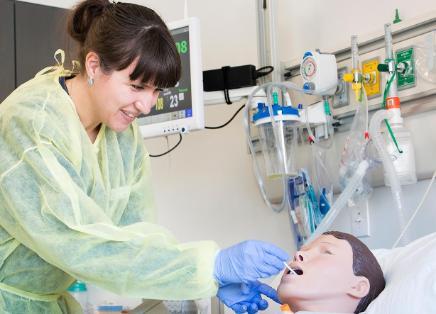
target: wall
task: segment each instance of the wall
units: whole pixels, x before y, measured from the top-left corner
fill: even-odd
[[[204,69],[211,69],[227,65],[257,64],[257,51],[256,40],[257,36],[256,27],[256,1],[248,0],[229,1],[231,0],[217,1],[187,0],[188,6],[188,15],[200,18]],[[166,22],[184,19],[184,1],[140,0],[135,1],[123,1],[147,6],[159,13]],[[58,7],[69,8],[75,5],[78,1],[72,0],[25,0],[29,2]]]
[[[358,35],[359,38],[366,37],[371,34],[383,34],[383,25],[393,21],[395,16],[395,8],[399,9],[400,17],[404,22],[436,10],[436,2],[432,0],[419,0],[411,2],[406,0],[390,1],[369,0],[357,3],[352,1],[336,0],[325,1],[321,0],[309,0],[305,1],[291,0],[278,0],[279,48],[280,61],[288,61],[302,58],[304,51],[318,48],[326,52],[332,52],[350,45],[350,35]]]

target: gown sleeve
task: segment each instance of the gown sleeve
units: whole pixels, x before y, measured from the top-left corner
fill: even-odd
[[[151,171],[150,157],[144,145],[139,129],[136,127],[134,130],[134,136],[136,139],[136,147],[134,155],[134,165],[133,169],[134,175],[133,183],[129,187],[129,199],[118,224],[124,226],[139,222],[155,222],[156,220],[154,198],[152,190]],[[144,210],[145,208],[149,210]]]
[[[103,204],[99,204],[85,192],[81,175],[74,161],[76,156],[65,156],[49,139],[41,137],[35,130],[35,125],[30,126],[19,119],[2,120],[0,122],[0,224],[12,236],[25,246],[36,253],[47,262],[76,278],[91,283],[120,295],[153,299],[169,299],[176,300],[209,297],[216,294],[217,286],[213,276],[214,259],[219,247],[212,241],[178,243],[167,229],[154,223],[150,217],[144,217],[142,206],[147,203],[148,194],[142,192],[150,190],[148,157],[143,158],[143,162],[139,164],[135,178],[132,182],[130,199],[125,213],[121,218],[121,224],[115,225],[103,209]]]

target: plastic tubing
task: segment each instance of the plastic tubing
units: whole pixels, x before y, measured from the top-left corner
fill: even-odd
[[[265,187],[263,180],[262,180],[260,168],[256,159],[256,152],[255,152],[251,135],[250,119],[249,112],[252,107],[253,97],[259,90],[263,89],[266,91],[267,103],[269,110],[271,114],[271,122],[274,129],[273,131],[281,165],[281,169],[284,174],[285,172],[285,161],[283,157],[284,152],[282,146],[280,145],[282,141],[278,139],[278,135],[275,126],[274,128],[275,122],[271,100],[271,93],[272,87],[276,85],[275,83],[266,83],[254,89],[248,98],[247,104],[244,111],[244,127],[246,131],[248,144],[251,154],[253,167],[258,185],[261,192],[262,197],[269,208],[276,212],[281,212],[285,208],[288,201],[286,176],[283,174],[283,180],[282,184],[283,188],[283,196],[281,204],[276,205],[271,202],[266,194]]]
[[[427,197],[431,187],[434,182],[436,175],[436,169],[435,171],[425,193],[424,194],[418,206],[417,207],[398,238],[395,242],[392,248],[396,248],[400,242],[404,235],[407,231],[413,221],[420,210],[425,201]]]
[[[309,111],[309,106],[306,106],[305,113],[305,122],[308,133],[313,142],[313,144],[321,148],[326,150],[332,147],[333,143],[333,140],[328,141],[327,143],[323,143],[316,138],[312,131],[311,127],[310,127],[308,111]],[[327,120],[326,123],[329,123]]]
[[[358,55],[358,48],[357,37],[358,36],[355,35],[351,36],[351,45],[352,63],[352,69],[353,71],[358,69],[359,68]]]
[[[320,224],[307,240],[306,243],[309,243],[315,239],[323,233],[330,227],[334,220],[346,205],[348,201],[355,191],[356,187],[360,184],[369,166],[369,162],[363,159],[360,163],[355,173],[348,183],[347,187],[345,188],[334,203],[329,211]]]
[[[247,104],[244,111],[244,126],[247,136],[247,141],[251,154],[254,171],[262,197],[269,208],[276,212],[280,212],[285,208],[288,201],[287,184],[287,179],[285,175],[283,175],[283,196],[282,201],[278,206],[271,203],[266,194],[264,183],[261,177],[261,173],[260,168],[256,160],[255,152],[251,135],[251,125],[249,112],[252,107],[253,99],[258,91],[265,90],[269,112],[273,113],[273,111],[271,101],[269,101],[272,89],[273,88],[288,89],[307,94],[319,94],[327,91],[337,86],[337,84],[328,87],[322,90],[314,91],[308,91],[301,88],[291,82],[282,82],[280,83],[266,83],[255,88],[248,97]],[[281,159],[284,154],[282,147],[278,144],[278,151]],[[282,170],[285,174],[285,160],[281,160]],[[281,143],[277,137],[277,132],[274,131],[276,143]],[[275,121],[273,114],[272,114],[271,119],[273,126]]]
[[[378,110],[371,119],[370,124],[370,133],[374,144],[382,160],[384,169],[386,171],[390,186],[391,186],[391,191],[395,204],[397,211],[400,226],[400,230],[404,230],[406,226],[405,218],[402,199],[402,191],[397,174],[395,171],[392,161],[387,152],[381,135],[380,126],[383,120],[390,118],[392,114],[386,110]],[[403,237],[404,242],[408,242],[408,238]]]

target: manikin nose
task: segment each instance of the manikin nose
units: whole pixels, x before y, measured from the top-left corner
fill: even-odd
[[[297,252],[294,256],[294,261],[296,261],[303,262],[304,260],[304,258],[302,254],[300,253],[302,252]]]

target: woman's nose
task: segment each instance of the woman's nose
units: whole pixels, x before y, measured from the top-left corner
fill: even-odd
[[[154,93],[146,93],[146,94],[135,102],[135,105],[137,109],[138,110],[142,113],[144,114],[148,114],[151,110],[151,109],[156,103],[157,99],[157,95],[154,95]]]
[[[143,114],[147,114],[149,113],[151,109],[151,105],[147,105],[144,101],[137,100],[139,101],[135,101],[134,106],[135,104],[136,109]]]

